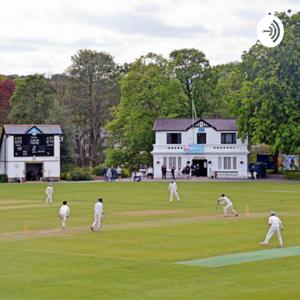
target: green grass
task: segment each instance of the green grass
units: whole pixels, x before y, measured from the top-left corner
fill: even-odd
[[[215,268],[181,265],[175,262],[228,254],[266,249],[258,245],[267,232],[267,218],[270,211],[275,210],[283,220],[285,227],[283,234],[286,247],[300,245],[299,207],[300,195],[300,184],[295,182],[178,182],[182,203],[168,203],[167,183],[157,182],[147,183],[59,183],[54,185],[54,205],[46,207],[44,194],[45,184],[0,184],[0,300],[121,299],[139,300],[198,299],[225,299],[300,299],[299,275],[300,256],[280,258]],[[93,217],[92,209],[95,201],[100,195],[104,198],[105,216],[104,232],[94,234],[88,230]],[[240,214],[239,218],[223,218],[220,211],[216,212],[215,201],[221,192],[229,195]],[[71,210],[71,215],[67,229],[61,236],[57,214],[60,204],[64,200],[68,200]],[[165,211],[165,214],[149,215],[129,215],[130,211]],[[275,236],[271,241],[270,249],[278,246],[278,242]],[[24,226],[29,228],[29,232],[24,231]],[[250,215],[243,214],[250,209]]]

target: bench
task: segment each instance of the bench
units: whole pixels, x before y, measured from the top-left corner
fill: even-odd
[[[238,178],[238,171],[217,171],[215,172],[216,178]]]

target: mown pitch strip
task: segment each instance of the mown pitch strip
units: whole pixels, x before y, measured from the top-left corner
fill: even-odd
[[[286,257],[296,256],[300,255],[300,246],[293,246],[295,247],[278,248],[274,249],[262,250],[255,251],[230,254],[199,259],[178,262],[178,264],[182,264],[194,266],[207,267],[218,267],[234,265],[244,263],[259,261],[267,260]]]

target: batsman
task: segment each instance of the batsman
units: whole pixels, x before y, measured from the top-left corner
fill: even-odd
[[[220,198],[217,199],[216,203],[216,207],[218,207],[220,205],[225,205],[223,209],[224,211],[224,217],[228,217],[228,211],[231,210],[231,211],[237,218],[238,214],[236,210],[234,210],[232,201],[224,194],[222,194]]]

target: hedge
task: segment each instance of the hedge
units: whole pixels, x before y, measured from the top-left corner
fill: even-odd
[[[4,183],[8,182],[8,178],[6,174],[0,174],[0,183]]]
[[[287,172],[286,174],[286,178],[292,180],[300,180],[300,172]]]

